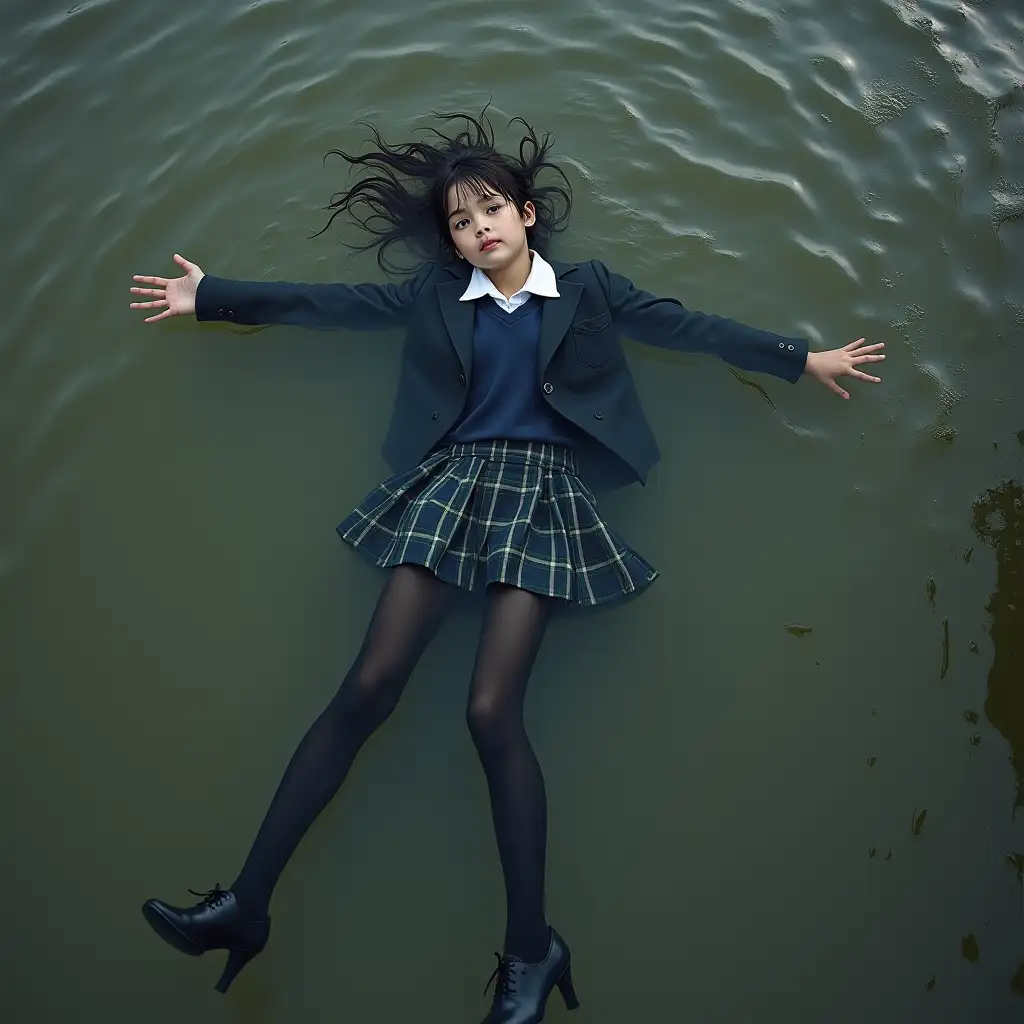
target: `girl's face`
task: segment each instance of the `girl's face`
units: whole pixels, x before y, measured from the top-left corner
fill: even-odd
[[[457,251],[472,265],[485,271],[502,269],[515,261],[528,248],[526,229],[536,222],[536,212],[533,202],[526,201],[522,216],[513,203],[497,193],[487,192],[481,194],[454,186],[449,191],[447,199],[448,228]]]

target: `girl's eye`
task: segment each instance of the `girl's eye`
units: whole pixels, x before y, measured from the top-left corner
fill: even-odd
[[[465,226],[469,223],[468,219],[464,218],[457,221],[454,225],[454,229],[458,230]],[[500,210],[502,204],[491,204],[486,208],[486,212],[489,214]]]

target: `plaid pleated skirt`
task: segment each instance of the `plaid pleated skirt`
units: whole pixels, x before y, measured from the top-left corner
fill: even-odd
[[[576,461],[570,448],[538,442],[488,441],[453,445],[429,455],[419,466],[384,480],[336,527],[340,537],[382,568],[411,563],[427,567],[441,579],[467,590],[477,590],[491,583],[502,583],[581,605],[595,605],[626,597],[650,585],[659,573],[610,529],[599,513],[595,497],[577,475]]]

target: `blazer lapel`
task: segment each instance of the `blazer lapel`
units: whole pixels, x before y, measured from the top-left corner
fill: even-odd
[[[470,380],[472,359],[472,336],[474,324],[475,302],[461,302],[460,298],[467,288],[467,281],[460,278],[438,284],[439,300],[444,321],[452,343],[462,364],[467,382]]]
[[[539,342],[539,359],[538,372],[542,377],[555,352],[567,333],[576,311],[583,288],[583,284],[558,280],[559,298],[544,299]]]

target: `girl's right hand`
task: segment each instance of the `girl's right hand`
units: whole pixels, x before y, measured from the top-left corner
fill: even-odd
[[[199,266],[188,261],[178,254],[174,254],[173,259],[186,271],[185,276],[173,279],[152,276],[134,275],[132,280],[155,287],[145,288],[131,286],[130,291],[135,295],[152,296],[152,301],[136,302],[129,303],[131,309],[163,308],[162,312],[148,317],[143,321],[147,323],[158,321],[174,315],[189,315],[195,313],[195,301],[198,284],[205,275]]]

